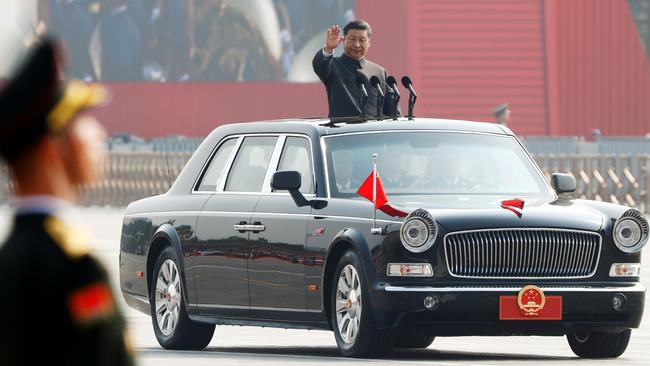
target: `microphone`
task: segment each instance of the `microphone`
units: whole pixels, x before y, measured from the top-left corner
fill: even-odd
[[[392,76],[388,76],[386,80],[387,84],[392,90],[396,95],[398,97],[400,97],[400,94],[397,87],[396,79]]]
[[[367,97],[368,95],[367,91],[365,87],[365,82],[363,77],[361,76],[357,76],[356,79],[356,83],[359,87],[363,96]]]
[[[370,84],[378,91],[377,98],[377,103],[376,118],[377,120],[381,120],[381,118],[383,110],[384,98],[385,96],[383,91],[381,87],[379,78],[376,76],[372,76],[370,79]]]
[[[393,93],[393,99],[392,114],[393,120],[397,120],[398,118],[399,111],[398,110],[399,102],[401,97],[400,93],[398,89],[396,80],[394,76],[388,76],[386,80],[387,85]]]
[[[411,79],[407,76],[403,76],[401,79],[402,85],[412,94],[417,97],[417,95],[414,89],[413,88]]]
[[[365,118],[367,117],[366,106],[367,101],[368,97],[368,93],[365,86],[365,81],[363,77],[361,76],[357,76],[355,81],[361,92],[360,95],[360,101],[362,117]]]
[[[372,76],[370,79],[370,84],[375,88],[378,90],[379,95],[384,96],[384,93],[380,86],[380,81],[378,77],[376,76]]]
[[[409,90],[408,112],[407,116],[409,120],[413,120],[413,111],[415,103],[416,103],[417,95],[412,85],[412,83],[411,79],[407,76],[402,76],[401,81],[404,87]]]

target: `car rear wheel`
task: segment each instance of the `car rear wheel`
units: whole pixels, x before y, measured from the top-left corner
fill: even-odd
[[[568,342],[573,352],[578,356],[584,358],[615,358],[623,354],[626,349],[630,339],[632,330],[628,329],[618,333],[592,332],[578,333],[567,335]]]
[[[332,283],[331,300],[331,317],[338,349],[342,355],[350,357],[376,357],[388,353],[394,348],[395,338],[391,332],[384,330],[379,330],[375,327],[372,317],[367,286],[360,260],[356,252],[349,249],[342,257],[338,263]]]
[[[150,290],[150,298],[152,321],[155,335],[162,348],[169,349],[199,350],[206,347],[213,337],[215,325],[192,322],[187,315],[186,306],[183,296],[183,284],[180,271],[179,272],[175,253],[171,247],[167,247],[160,253],[153,271],[154,276]]]
[[[407,349],[423,349],[429,347],[433,342],[435,338],[434,336],[427,336],[415,334],[407,334],[405,335],[400,335],[398,339],[397,338],[396,348]]]

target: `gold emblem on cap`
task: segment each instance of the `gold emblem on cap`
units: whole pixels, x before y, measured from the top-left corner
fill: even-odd
[[[64,88],[63,95],[48,116],[48,126],[51,131],[59,131],[78,113],[82,110],[98,106],[105,102],[108,98],[108,92],[101,84],[87,83],[75,80],[67,83]]]
[[[73,229],[60,220],[54,217],[49,217],[45,219],[44,226],[45,230],[67,255],[73,258],[78,258],[88,254],[89,250],[87,244],[89,239],[87,235],[81,231]]]
[[[544,308],[546,298],[544,293],[542,289],[533,285],[529,285],[522,288],[519,292],[517,299],[518,305],[520,309],[525,316],[537,316],[539,311]]]

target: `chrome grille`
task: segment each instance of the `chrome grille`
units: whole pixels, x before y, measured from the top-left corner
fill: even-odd
[[[591,232],[551,229],[492,229],[451,233],[446,236],[444,242],[448,270],[454,276],[476,278],[571,278],[588,277],[594,274],[600,256],[601,238],[599,234]]]

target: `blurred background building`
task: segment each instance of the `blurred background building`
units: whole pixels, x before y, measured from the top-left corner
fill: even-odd
[[[323,45],[326,27],[359,17],[369,21],[374,30],[369,58],[385,65],[394,76],[411,75],[420,96],[415,112],[421,116],[490,121],[493,107],[507,101],[513,113],[509,126],[520,135],[561,135],[588,136],[596,129],[603,135],[644,135],[650,132],[649,0],[405,0],[39,0],[0,0],[0,77],[7,75],[14,61],[37,34],[46,30],[61,35],[68,52],[68,76],[107,83],[114,92],[113,103],[98,113],[111,132],[128,132],[147,138],[172,134],[203,136],[219,124],[251,120],[326,115],[325,91],[310,68],[312,55]]]

